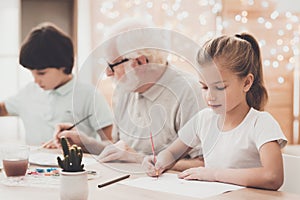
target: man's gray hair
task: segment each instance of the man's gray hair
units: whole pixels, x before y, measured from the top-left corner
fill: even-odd
[[[144,21],[133,18],[127,18],[118,22],[109,28],[111,29],[105,33],[105,37],[108,38],[109,46],[108,44],[107,55],[110,61],[111,62],[121,56],[132,57],[142,55],[146,56],[149,62],[150,63],[167,64],[167,57],[168,53],[160,49],[156,48],[151,48],[152,45],[157,46],[157,44],[166,44],[167,46],[168,39],[162,39],[161,35],[158,36],[152,35],[150,30],[155,28],[154,24],[150,21],[142,20]]]

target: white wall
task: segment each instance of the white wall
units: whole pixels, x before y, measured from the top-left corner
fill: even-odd
[[[21,0],[0,0],[0,25],[1,29],[0,34],[0,102],[1,102],[8,97],[14,94],[27,83],[33,80],[32,76],[28,70],[19,65],[18,58],[19,50],[21,42]],[[90,0],[78,0],[78,23],[77,27],[78,37],[77,35],[78,42],[77,46],[78,50],[77,54],[78,58],[78,68],[85,60],[91,50],[90,4]],[[0,143],[13,141],[17,140],[23,142],[25,133],[22,121],[17,117],[0,117]]]
[[[21,83],[25,82],[24,78],[27,77],[26,73],[23,73],[18,64],[19,37],[20,11],[20,4],[19,0],[12,0],[8,1],[4,0],[0,0],[0,25],[1,29],[0,34],[0,95],[0,101],[15,93],[19,88]],[[21,140],[23,136],[20,130],[20,123],[18,118],[14,117],[2,117],[0,120],[0,139],[1,143],[5,141],[17,140]]]
[[[78,14],[77,12],[78,17],[77,36],[78,36],[77,40],[77,45],[78,49],[77,50],[78,59],[77,62],[79,71],[82,65],[85,61],[91,51],[91,23],[90,4],[90,0],[77,0],[78,4]]]

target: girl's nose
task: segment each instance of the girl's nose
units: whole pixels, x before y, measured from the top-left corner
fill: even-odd
[[[215,101],[217,99],[215,97],[210,95],[208,98],[209,101]]]
[[[207,93],[206,97],[207,101],[215,101],[216,99],[215,95],[210,92],[207,92]]]

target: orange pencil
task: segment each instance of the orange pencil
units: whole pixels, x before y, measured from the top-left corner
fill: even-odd
[[[156,156],[155,152],[153,139],[152,134],[152,132],[150,132],[151,148],[152,146],[153,159],[154,165],[156,162]],[[158,177],[158,170],[156,170],[156,177]]]

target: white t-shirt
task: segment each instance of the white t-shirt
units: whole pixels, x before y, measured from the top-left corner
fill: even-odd
[[[90,118],[84,121],[76,127],[88,135],[93,137],[97,137],[97,130],[112,124],[113,120],[111,111],[104,97],[97,92],[93,86],[76,81],[72,77],[72,80],[55,90],[47,91],[43,90],[36,84],[32,82],[28,84],[23,88],[14,96],[11,97],[4,101],[7,110],[9,114],[19,116],[23,121],[26,133],[26,143],[30,145],[38,145],[51,139],[53,136],[56,124],[64,122],[74,123],[82,119],[88,115],[93,114]]]
[[[282,148],[286,145],[287,141],[278,123],[269,113],[258,111],[252,108],[250,110],[242,122],[238,126],[231,130],[226,132],[220,131],[217,125],[218,119],[218,115],[214,113],[211,109],[206,108],[193,117],[179,132],[179,138],[188,146],[192,147],[201,143],[203,155],[206,167],[215,168],[249,168],[260,167],[261,165],[259,154],[260,147],[266,143],[272,141],[277,141]]]

